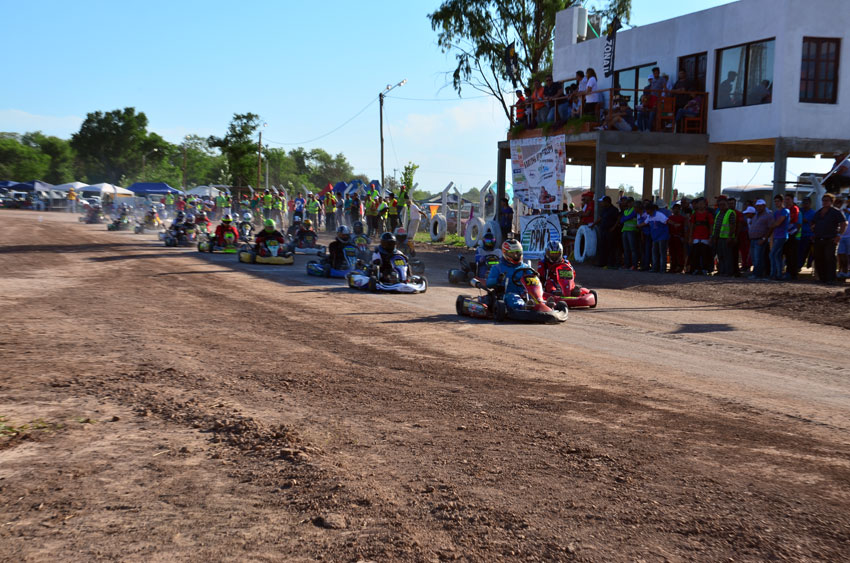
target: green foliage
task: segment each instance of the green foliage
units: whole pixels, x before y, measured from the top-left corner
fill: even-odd
[[[504,60],[504,56],[508,45],[515,41],[518,60],[519,86],[530,86],[533,78],[552,66],[556,12],[580,3],[578,0],[444,0],[439,8],[428,16],[433,30],[438,32],[438,44],[444,53],[453,52],[457,63],[451,74],[453,87],[460,96],[464,85],[493,96],[500,101],[506,116],[510,120],[510,103],[507,97],[513,90]],[[601,0],[590,9],[608,19],[616,14],[627,20],[630,14],[631,0]]]
[[[75,181],[75,172],[74,168],[75,160],[74,152],[68,141],[54,136],[46,136],[39,132],[33,132],[22,135],[22,143],[36,148],[43,154],[50,158],[47,170],[41,179],[54,185]]]
[[[412,199],[418,202],[431,198],[434,194],[431,193],[425,190],[417,189],[410,193]]]
[[[38,148],[23,144],[13,136],[0,139],[0,179],[13,180],[22,182],[37,179],[45,179],[50,166],[50,157],[41,152]]]
[[[474,187],[469,189],[469,190],[462,194],[462,197],[473,202],[478,202],[480,198],[480,189]]]
[[[420,166],[410,161],[404,166],[401,177],[401,183],[409,189],[411,189],[414,185],[414,178],[415,174],[419,167]]]
[[[253,138],[260,125],[259,115],[251,113],[244,114],[234,114],[225,137],[209,136],[208,141],[209,146],[220,149],[228,163],[229,172],[236,187],[245,187],[256,183],[256,178],[258,159],[257,151],[258,147]]]
[[[435,242],[431,241],[430,234],[426,232],[417,232],[414,236],[414,242],[435,244],[454,247],[466,247],[466,242],[463,236],[452,233],[447,233],[444,240],[440,242]]]

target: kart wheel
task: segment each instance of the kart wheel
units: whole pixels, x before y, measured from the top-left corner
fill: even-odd
[[[568,307],[565,301],[560,301],[555,304],[554,309],[561,312],[568,313]]]
[[[590,290],[590,293],[593,295],[594,299],[593,305],[592,305],[588,308],[592,309],[596,308],[598,304],[598,295],[596,291],[594,290]]]
[[[495,301],[494,313],[494,317],[496,321],[500,322],[504,321],[507,317],[507,308],[505,302],[500,300]]]
[[[459,295],[456,300],[456,313],[460,316],[464,316],[464,303],[466,299],[470,298],[470,296],[464,295]]]
[[[331,273],[331,269],[330,265],[326,264],[325,264],[323,268],[323,276],[326,278],[330,278]]]
[[[373,276],[374,277],[370,277],[367,286],[368,291],[372,292],[376,292],[377,290],[377,281],[375,277]]]
[[[449,283],[454,284],[458,284],[463,283],[466,279],[466,273],[461,270],[457,269],[450,269],[448,272],[448,279]]]

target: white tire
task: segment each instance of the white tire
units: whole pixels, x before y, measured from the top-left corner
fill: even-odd
[[[496,220],[490,220],[485,224],[482,236],[488,232],[493,234],[495,238],[495,246],[498,250],[503,242],[501,239],[501,228]]]
[[[483,219],[479,217],[473,217],[468,222],[466,226],[465,241],[468,248],[475,248],[484,233],[485,223]]]
[[[594,229],[586,225],[582,225],[577,232],[574,245],[574,252],[575,262],[582,263],[587,259],[592,258],[596,255],[597,239]]]
[[[442,214],[437,214],[432,217],[430,224],[430,234],[432,242],[439,242],[445,240],[447,226],[446,217]]]

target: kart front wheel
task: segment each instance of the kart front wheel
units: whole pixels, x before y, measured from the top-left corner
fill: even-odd
[[[592,309],[596,308],[598,304],[598,295],[596,291],[594,290],[590,290],[590,292],[593,296],[594,300],[593,299],[593,304],[588,308]]]
[[[494,308],[494,317],[496,321],[500,322],[504,321],[507,317],[507,307],[504,301],[496,300]]]
[[[464,302],[470,296],[463,295],[459,295],[456,300],[456,313],[460,316],[464,316]]]

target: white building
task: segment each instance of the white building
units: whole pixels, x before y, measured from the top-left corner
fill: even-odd
[[[586,34],[586,10],[574,7],[557,13],[553,74],[555,81],[574,81],[577,70],[596,69],[600,91],[617,87],[636,100],[647,85],[652,68],[657,66],[675,82],[679,71],[684,69],[695,90],[707,92],[706,135],[601,131],[568,136],[567,151],[574,150],[575,161],[594,166],[595,190],[604,194],[604,168],[609,165],[644,166],[644,191],[652,180],[651,166],[670,170],[675,162],[706,165],[706,196],[720,194],[720,172],[723,161],[775,162],[774,191],[784,192],[787,156],[806,157],[838,151],[850,152],[850,44],[845,37],[850,26],[850,0],[740,0],[740,1],[645,26],[618,31],[613,76],[605,78],[602,68],[606,37],[582,40]],[[508,147],[500,143],[500,160]],[[541,134],[529,130],[525,135]]]

